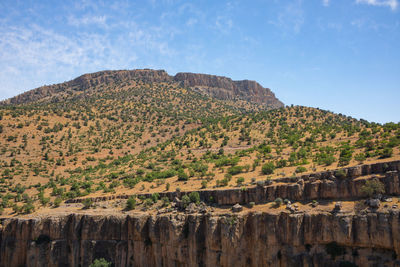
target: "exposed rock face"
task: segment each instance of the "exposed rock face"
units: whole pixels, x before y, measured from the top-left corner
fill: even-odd
[[[200,92],[219,99],[228,100],[240,99],[260,104],[264,104],[269,108],[276,108],[283,107],[283,103],[277,99],[270,89],[264,88],[255,81],[233,81],[229,78],[211,75],[186,73],[179,73],[175,76],[171,76],[163,70],[157,70],[144,69],[140,70],[103,71],[89,74],[85,74],[73,80],[64,83],[53,85],[40,87],[4,101],[0,104],[22,104],[40,101],[60,101],[60,93],[65,93],[72,95],[77,92],[88,92],[96,86],[100,84],[108,84],[136,79],[148,83],[171,82],[180,82],[183,86],[193,88]]]
[[[95,216],[71,214],[66,216],[31,219],[7,219],[2,222],[0,250],[0,266],[87,266],[96,258],[104,257],[118,266],[339,266],[340,262],[351,262],[361,266],[398,266],[400,249],[400,216],[398,212],[391,213],[372,213],[364,215],[300,214],[279,213],[281,214],[253,213],[242,215],[215,216],[204,214],[185,215],[181,214],[152,216],[148,215],[120,216]],[[337,254],[334,262],[330,254]]]
[[[85,91],[99,84],[108,84],[120,81],[123,81],[135,79],[139,79],[146,82],[161,82],[170,81],[173,79],[163,70],[154,70],[145,69],[141,70],[132,70],[110,71],[102,71],[94,73],[85,74],[67,82],[48,86],[43,86],[33,90],[28,91],[15,97],[11,98],[0,103],[5,104],[24,104],[37,101],[52,100],[51,98],[56,97],[58,93],[65,92],[70,92],[71,95],[75,92]]]
[[[284,106],[282,102],[277,99],[270,89],[262,87],[261,85],[254,81],[245,80],[241,81],[232,81],[230,78],[219,76],[203,74],[187,73],[179,73],[173,78],[177,81],[182,82],[184,86],[195,88],[199,91],[220,99],[224,100],[237,98],[261,104],[265,104],[272,108],[279,108]]]
[[[264,203],[268,201],[273,201],[277,198],[287,199],[295,201],[306,201],[324,199],[339,199],[360,198],[367,197],[361,188],[365,184],[366,179],[359,179],[360,176],[375,175],[377,177],[369,177],[368,179],[377,179],[384,184],[386,195],[400,195],[400,161],[395,161],[383,163],[369,164],[346,168],[339,171],[344,176],[339,179],[334,176],[337,171],[328,171],[304,175],[300,177],[275,179],[275,182],[265,186],[261,185],[243,190],[240,188],[220,190],[205,190],[199,191],[201,200],[205,202],[214,202],[220,205],[248,204],[251,202],[260,203]],[[190,192],[160,192],[160,197],[167,197],[171,200],[177,197],[180,198],[183,194],[187,194]],[[93,202],[119,198],[128,198],[128,195],[114,196],[93,198]],[[66,201],[71,203],[83,201],[81,199],[74,199]],[[150,198],[152,194],[141,194],[146,198]]]

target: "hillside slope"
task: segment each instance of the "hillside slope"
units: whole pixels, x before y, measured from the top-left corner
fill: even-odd
[[[267,181],[364,163],[372,163],[399,159],[400,124],[379,125],[318,109],[296,106],[269,110],[270,106],[266,105],[268,90],[260,89],[257,83],[248,81],[234,82],[228,78],[184,73],[171,77],[163,71],[137,70],[133,71],[107,71],[84,75],[67,83],[39,88],[9,100],[0,109],[0,189],[4,214],[16,214],[50,206],[58,206],[62,201],[85,197],[92,197],[119,194],[136,194],[179,191],[210,190],[252,186],[260,181]],[[260,101],[240,95],[247,90]],[[215,96],[220,88],[230,93]]]

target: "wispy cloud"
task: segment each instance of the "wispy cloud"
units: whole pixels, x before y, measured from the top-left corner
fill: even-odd
[[[293,32],[297,34],[300,32],[305,20],[302,6],[302,2],[301,0],[297,0],[297,1],[291,3],[283,7],[283,11],[279,12],[277,18],[274,20],[270,20],[269,23],[281,29],[282,29],[283,33],[286,34],[290,32]]]
[[[68,24],[76,27],[92,25],[106,26],[107,18],[106,16],[84,16],[79,18],[74,16],[69,16],[68,19]]]
[[[324,6],[329,6],[330,4],[330,0],[323,0],[322,2]]]
[[[398,1],[396,0],[356,0],[356,3],[359,4],[366,4],[374,6],[380,6],[389,7],[393,10],[396,10],[398,6]]]

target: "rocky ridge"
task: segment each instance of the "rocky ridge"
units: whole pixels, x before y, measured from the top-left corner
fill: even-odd
[[[176,82],[185,87],[189,87],[201,93],[223,100],[233,100],[238,99],[264,105],[268,108],[279,108],[284,106],[282,102],[278,100],[270,89],[263,87],[255,81],[243,80],[245,81],[234,81],[226,77],[203,74],[187,73],[178,73],[173,77],[163,70],[138,69],[136,70],[104,71],[94,73],[86,74],[67,82],[58,84],[40,87],[3,101],[0,104],[25,104],[40,101],[61,101],[62,96],[70,96],[79,93],[89,94],[96,90],[96,86],[103,84],[105,85],[132,80],[139,80],[146,83]]]

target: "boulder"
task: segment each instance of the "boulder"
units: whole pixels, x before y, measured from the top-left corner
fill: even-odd
[[[232,207],[232,211],[235,212],[239,212],[243,210],[243,208],[240,204],[236,204]]]
[[[197,207],[195,203],[191,203],[186,207],[185,212],[188,213],[195,213],[197,211]]]
[[[371,208],[375,209],[379,208],[380,204],[380,200],[378,199],[370,199],[368,203]]]

